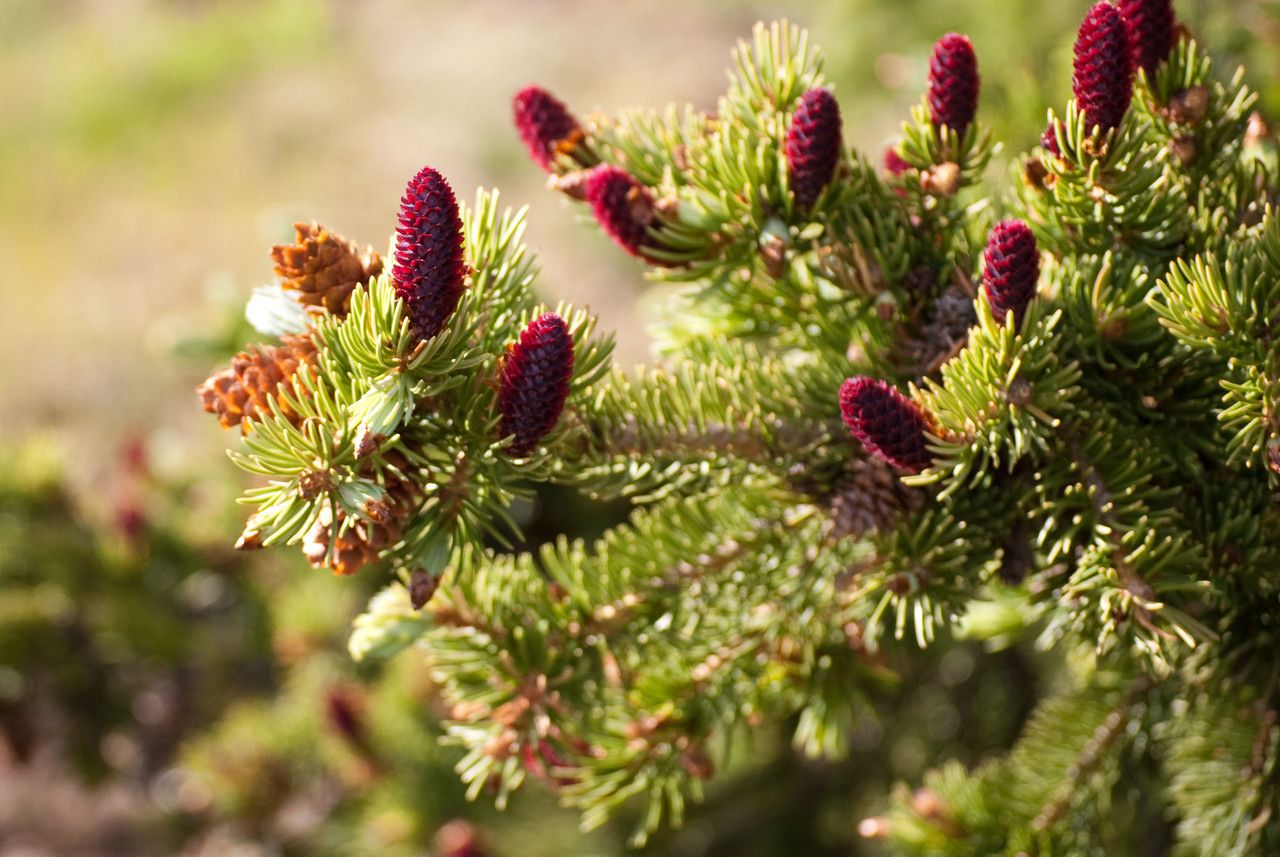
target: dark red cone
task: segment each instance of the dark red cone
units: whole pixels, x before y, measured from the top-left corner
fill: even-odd
[[[932,124],[936,127],[948,126],[959,136],[963,136],[976,114],[980,85],[976,56],[971,43],[966,36],[950,32],[936,42],[930,65],[928,99]]]
[[[926,446],[926,422],[921,409],[886,382],[863,376],[854,376],[842,383],[839,393],[842,418],[852,433],[869,451],[897,468],[911,472],[919,472],[930,465],[932,458]]]
[[[1012,312],[1019,325],[1026,309],[1036,292],[1039,275],[1039,254],[1035,238],[1028,226],[1020,220],[1006,220],[997,224],[990,233],[984,257],[983,289],[996,319],[1003,323],[1008,313]]]
[[[402,200],[396,238],[392,276],[396,291],[406,304],[412,330],[422,340],[428,339],[440,332],[454,312],[465,288],[466,265],[464,259],[462,225],[455,197],[449,185],[439,172],[425,166],[408,184]]]
[[[1075,46],[1073,92],[1078,108],[1083,112],[1089,131],[1096,127],[1105,134],[1119,126],[1132,98],[1132,69],[1124,20],[1117,8],[1104,0],[1100,0],[1088,12],[1080,28]]]
[[[655,216],[655,201],[651,192],[623,169],[602,164],[590,172],[583,186],[585,198],[592,207],[595,217],[606,233],[621,247],[632,255],[644,257],[643,248],[651,242],[647,231]]]
[[[511,456],[524,457],[531,453],[538,443],[555,425],[561,414],[568,394],[574,362],[574,343],[564,320],[552,313],[546,313],[533,320],[521,333],[517,342],[511,344],[501,370],[498,403],[501,419],[498,433],[503,437],[514,435],[514,441],[505,449]]]
[[[828,90],[814,87],[804,94],[794,112],[787,136],[785,148],[789,172],[789,182],[798,207],[802,210],[808,209],[831,180],[840,156],[842,142],[841,121],[838,103]]]
[[[1154,74],[1159,65],[1167,58],[1175,44],[1175,14],[1170,0],[1118,0],[1117,6],[1125,23],[1132,67],[1135,73],[1139,69],[1144,69],[1149,77]]]
[[[563,103],[544,89],[536,86],[528,86],[517,93],[513,100],[514,121],[520,136],[532,157],[545,172],[555,173],[555,157],[558,152],[570,152],[582,136],[581,126]]]

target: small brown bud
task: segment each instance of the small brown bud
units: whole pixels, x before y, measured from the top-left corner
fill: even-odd
[[[1168,149],[1172,156],[1183,166],[1190,166],[1199,158],[1199,146],[1195,138],[1188,136],[1180,136],[1169,140]]]
[[[311,500],[333,487],[328,470],[312,470],[302,473],[298,478],[298,490],[299,496],[306,500]]]
[[[1032,156],[1024,161],[1022,176],[1023,184],[1029,188],[1037,190],[1044,190],[1048,188],[1049,171],[1040,158]]]
[[[766,272],[775,279],[779,279],[785,274],[785,264],[786,246],[780,237],[770,234],[764,238],[760,246],[760,253]]]
[[[1197,85],[1176,93],[1170,100],[1167,110],[1168,115],[1171,120],[1179,124],[1197,124],[1207,116],[1210,104],[1210,94],[1208,88],[1202,85]]]
[[[409,589],[410,600],[414,610],[421,610],[431,599],[438,588],[439,578],[420,568],[415,570],[410,576]]]
[[[375,498],[369,498],[363,505],[363,510],[366,516],[373,521],[384,526],[391,523],[393,519],[391,508],[386,502]]]
[[[948,161],[933,167],[921,175],[921,186],[926,192],[943,196],[952,196],[959,190],[961,178],[961,171],[958,164]]]
[[[251,518],[235,545],[235,549],[242,551],[258,550],[264,548],[263,539],[263,534],[260,528],[257,527]]]
[[[704,748],[696,744],[685,748],[681,753],[679,761],[683,770],[692,777],[698,780],[708,780],[714,775],[715,769],[714,762]]]
[[[357,459],[363,459],[377,450],[386,439],[384,435],[372,432],[368,426],[362,426],[355,438],[354,454]]]

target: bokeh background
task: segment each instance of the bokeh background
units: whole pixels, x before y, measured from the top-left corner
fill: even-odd
[[[462,800],[449,750],[436,747],[432,692],[419,663],[356,671],[343,652],[347,625],[379,580],[336,581],[284,558],[237,555],[229,549],[240,522],[231,499],[243,485],[220,453],[228,439],[198,408],[192,387],[251,336],[240,314],[249,290],[270,278],[269,245],[290,239],[293,219],[315,219],[353,239],[385,247],[404,180],[426,162],[442,170],[464,198],[480,185],[500,187],[507,204],[531,206],[529,242],[541,255],[543,293],[591,305],[618,334],[624,362],[645,359],[641,272],[545,188],[510,127],[510,95],[530,81],[544,84],[580,112],[678,101],[710,109],[722,88],[731,46],[759,19],[786,17],[809,28],[824,51],[852,144],[876,158],[922,90],[932,40],[952,29],[971,35],[984,75],[981,116],[1006,144],[996,174],[1039,136],[1046,107],[1068,97],[1071,41],[1087,0],[614,0],[0,0],[0,855],[212,854],[619,855],[629,820],[586,836],[536,787],[503,816]],[[796,760],[776,736],[758,736],[684,829],[652,844],[650,852],[693,855],[877,853],[856,838],[857,819],[876,811],[890,785],[950,756],[973,762],[1014,733],[1036,691],[1020,685],[1030,653],[959,650],[914,667],[886,705],[931,713],[922,732],[867,723],[851,761],[822,765]],[[1280,14],[1268,0],[1178,3],[1180,15],[1229,69],[1244,62],[1268,116],[1280,116]],[[531,538],[602,528],[618,510],[589,510],[561,492],[528,511]]]

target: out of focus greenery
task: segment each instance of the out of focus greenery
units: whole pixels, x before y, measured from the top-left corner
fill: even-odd
[[[545,292],[586,301],[623,334],[624,356],[642,358],[646,342],[631,321],[639,274],[546,195],[508,125],[509,94],[531,80],[546,84],[580,109],[714,98],[731,45],[757,18],[787,16],[809,27],[826,50],[850,141],[874,158],[922,90],[931,42],[949,29],[969,33],[981,58],[983,117],[1012,154],[1036,140],[1047,108],[1069,92],[1070,45],[1087,0],[1051,4],[1030,0],[650,0],[647,4],[320,0],[4,0],[0,11],[0,497],[0,795],[0,854],[467,854],[432,837],[447,820],[464,816],[485,830],[488,854],[618,855],[631,819],[586,837],[534,787],[505,816],[462,801],[449,749],[436,746],[436,697],[412,662],[382,673],[355,669],[343,649],[351,616],[380,582],[373,573],[350,581],[230,549],[239,523],[225,513],[240,485],[209,451],[223,440],[190,394],[203,368],[247,339],[238,308],[252,286],[270,276],[267,251],[295,218],[316,219],[375,247],[386,241],[403,178],[427,161],[441,167],[459,188],[497,184],[511,203],[532,203],[531,241],[542,254]],[[826,766],[800,760],[774,735],[743,736],[738,762],[712,782],[706,807],[648,851],[684,855],[875,854],[856,838],[856,819],[877,812],[891,784],[951,756],[970,763],[1014,734],[1036,695],[1030,654],[1015,648],[993,655],[961,648],[910,668],[877,722],[858,723],[851,760]],[[1227,62],[1245,62],[1268,115],[1280,116],[1280,10],[1264,0],[1224,0],[1213,4],[1178,3],[1183,18]],[[533,538],[588,534],[606,521],[563,492],[528,510]],[[923,734],[899,727],[895,709],[933,712]]]

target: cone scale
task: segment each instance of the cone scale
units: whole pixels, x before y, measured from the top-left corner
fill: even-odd
[[[512,105],[515,126],[532,159],[547,173],[556,173],[556,155],[561,152],[570,153],[583,133],[577,120],[562,102],[545,89],[535,86],[527,86],[514,96]]]

